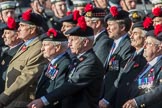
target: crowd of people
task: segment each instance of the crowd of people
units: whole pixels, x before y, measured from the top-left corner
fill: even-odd
[[[22,12],[21,7],[18,6],[18,1],[6,0],[1,0],[0,3],[0,87],[0,108],[160,108],[162,105],[162,25],[162,0],[151,0],[152,5],[152,9],[150,12],[146,10],[141,10],[136,8],[137,0],[32,0],[29,8],[28,8]],[[14,12],[19,7],[19,13]],[[48,14],[46,10],[50,11]]]

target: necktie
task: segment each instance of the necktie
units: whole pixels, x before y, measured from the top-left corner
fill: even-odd
[[[114,42],[113,44],[109,54],[108,61],[108,63],[114,51],[116,45],[115,44]]]

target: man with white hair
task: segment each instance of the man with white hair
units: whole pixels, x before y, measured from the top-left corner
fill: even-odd
[[[103,78],[103,74],[104,70],[102,64],[95,54],[92,49],[93,45],[93,32],[92,28],[91,28],[86,25],[84,17],[79,17],[77,26],[67,31],[68,32],[65,33],[70,35],[68,42],[69,40],[69,46],[71,50],[71,52],[77,55],[77,61],[78,62],[74,63],[74,67],[72,71],[70,73],[67,80],[63,83],[63,85],[54,90],[45,96],[49,103],[52,103],[61,100],[63,100],[63,104],[62,108],[98,108],[98,103],[100,94],[101,86]],[[30,108],[33,106],[36,108],[42,108],[47,104],[45,104],[40,100],[42,99],[38,99],[36,100],[31,102],[28,106]]]
[[[66,78],[68,74],[71,61],[69,56],[67,52],[66,51],[68,47],[68,45],[67,38],[61,33],[52,28],[48,30],[46,37],[44,37],[41,50],[43,53],[44,58],[47,58],[49,62],[47,67],[42,74],[39,80],[36,91],[36,98],[41,98],[42,102],[43,100],[44,104],[47,104],[49,102],[45,99],[44,95],[45,95],[51,92],[55,89],[59,87],[64,83]],[[61,108],[61,102],[56,102],[58,103],[51,103],[51,104],[46,107],[48,108]]]
[[[161,33],[162,25],[157,25],[154,31],[149,31],[146,36],[147,36],[144,46],[144,54],[143,54],[147,61],[147,63],[140,73],[138,75],[134,80],[134,85],[132,85],[132,89],[129,90],[131,90],[133,95],[131,97],[130,95],[130,100],[127,101],[123,106],[123,108],[139,108],[137,107],[144,108],[144,107],[151,108],[159,108],[162,106],[162,102],[160,101],[156,101],[158,102],[153,101],[153,103],[149,103],[150,98],[156,98],[160,97],[156,94],[161,91],[157,91],[157,93],[153,93],[155,97],[147,96],[146,95],[150,93],[152,94],[152,92],[162,84],[162,74],[161,76],[162,68],[162,35]],[[147,97],[149,98],[146,98]]]
[[[153,26],[150,24],[147,29],[147,27],[143,26],[143,21],[142,21],[134,24],[132,28],[132,34],[130,36],[131,44],[136,50],[132,56],[130,58],[123,69],[120,71],[119,75],[114,84],[114,95],[111,96],[116,96],[114,102],[111,103],[115,103],[115,108],[117,108],[122,107],[122,106],[130,97],[131,92],[130,91],[131,86],[133,82],[133,81],[142,70],[144,66],[145,66],[147,61],[146,60],[143,55],[144,49],[144,44],[146,37],[146,35],[147,31],[153,29]],[[146,23],[147,21],[148,20],[144,21]],[[113,98],[115,97],[111,97]]]

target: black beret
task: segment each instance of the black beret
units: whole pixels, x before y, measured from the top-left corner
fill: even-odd
[[[94,32],[92,28],[86,25],[85,19],[83,16],[78,19],[78,23],[77,26],[65,32],[66,35],[72,35],[80,37],[87,37],[95,35],[94,34]]]
[[[146,27],[144,26],[144,22],[142,21],[138,22],[137,22],[133,24],[132,29],[133,30],[135,28],[139,28],[143,30],[149,31],[154,29],[154,28],[150,23],[150,25]]]
[[[67,37],[62,33],[52,28],[50,28],[47,33],[43,34],[41,37],[42,40],[45,41],[58,41],[59,42],[68,41]]]
[[[40,15],[35,13],[33,13],[31,9],[26,10],[23,14],[22,14],[20,18],[20,22],[27,23],[25,24],[35,25],[41,27],[46,31],[47,31],[48,27],[46,22],[44,18]]]
[[[66,16],[65,16],[58,21],[63,22],[68,22],[74,24],[78,23],[77,22],[77,20],[80,16],[79,12],[80,11],[76,10],[75,11]]]
[[[127,18],[129,18],[129,13],[126,11],[122,10],[118,10],[118,8],[114,6],[110,8],[110,13],[105,16],[104,21],[107,22],[107,20],[123,20]]]
[[[95,35],[94,34],[93,29],[92,28],[87,26],[86,30],[85,31],[83,30],[78,26],[75,27],[71,29],[64,33],[67,35],[72,35],[80,37],[87,37]]]

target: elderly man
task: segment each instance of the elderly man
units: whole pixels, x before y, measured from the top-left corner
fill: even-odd
[[[4,42],[2,38],[3,30],[2,32],[3,26],[2,28],[3,23],[7,23],[8,17],[13,17],[14,19],[15,15],[16,2],[12,1],[3,1],[5,2],[1,2],[0,5],[0,53],[3,52],[4,48],[5,50],[4,43]],[[0,58],[1,60],[1,56]]]
[[[68,47],[67,43],[67,38],[62,34],[58,32],[54,29],[49,29],[49,30],[45,39],[43,39],[43,45],[41,49],[41,50],[43,53],[44,58],[47,58],[49,62],[49,64],[47,68],[46,68],[42,74],[37,87],[36,94],[36,98],[40,98],[40,96],[45,105],[46,104],[46,100],[43,99],[45,99],[44,95],[46,95],[50,93],[55,89],[61,86],[64,82],[68,74],[70,65],[70,58],[67,52],[66,51]],[[61,102],[56,102],[58,103],[51,103],[51,104],[46,107],[48,108],[61,108]]]
[[[51,103],[64,99],[62,108],[98,108],[98,100],[99,98],[101,85],[103,77],[103,72],[104,70],[102,64],[98,58],[97,58],[92,49],[93,45],[93,32],[92,28],[88,27],[85,22],[84,17],[80,17],[78,20],[79,22],[76,27],[72,28],[65,33],[70,35],[69,40],[69,45],[71,49],[72,53],[78,54],[77,55],[78,60],[74,63],[74,67],[73,69],[70,73],[68,77],[68,80],[60,87],[56,89],[50,93],[46,95],[45,96],[49,103]],[[32,108],[33,103],[34,104],[36,108],[42,108],[45,104],[40,100],[42,99],[39,99],[32,102],[27,107]]]
[[[136,49],[135,53],[133,54],[127,62],[123,69],[120,71],[119,75],[114,84],[114,88],[113,86],[112,91],[115,93],[113,94],[112,92],[112,95],[109,100],[111,100],[112,105],[113,103],[114,108],[118,108],[122,107],[123,104],[129,99],[130,99],[130,94],[129,88],[131,88],[131,83],[132,85],[133,81],[146,64],[146,60],[143,56],[143,52],[144,48],[143,48],[146,36],[147,31],[154,28],[153,27],[151,24],[148,27],[144,26],[143,21],[142,22],[138,22],[133,25],[133,29],[132,33],[130,37],[131,41],[131,45]],[[147,20],[145,20],[144,23],[147,23]]]
[[[132,100],[128,100],[123,106],[123,108],[134,108],[139,107],[144,108],[142,107],[154,108],[158,108],[162,106],[162,102],[160,101],[158,101],[154,103],[147,103],[147,102],[151,97],[148,96],[148,99],[144,97],[147,92],[148,94],[156,88],[161,85],[161,81],[162,77],[161,75],[162,63],[162,37],[161,32],[159,35],[158,33],[162,31],[160,31],[162,27],[161,25],[157,25],[155,29],[156,30],[152,32],[152,31],[147,33],[147,37],[144,46],[144,56],[146,59],[148,63],[147,64],[139,74],[138,77],[134,80],[135,85],[132,86],[132,92],[134,95],[137,91],[137,94],[135,98],[134,96]],[[158,97],[158,94],[157,96],[155,92],[155,96]],[[159,92],[158,90],[157,92]],[[140,96],[141,95],[143,96]]]
[[[110,51],[113,41],[113,40],[109,38],[106,30],[104,26],[104,17],[106,14],[106,13],[103,9],[99,8],[92,8],[94,7],[90,4],[87,4],[84,10],[85,10],[85,16],[84,14],[86,21],[87,25],[91,27],[94,31],[94,42],[93,49],[98,58],[100,59],[103,64],[104,65],[106,58]],[[87,10],[89,9],[90,6],[91,8],[91,10]]]
[[[10,61],[22,44],[22,40],[18,38],[18,34],[17,32],[18,26],[18,22],[16,23],[14,18],[10,17],[9,16],[7,24],[3,24],[3,33],[2,37],[6,46],[7,46],[10,48],[6,48],[6,50],[2,52],[1,53],[2,60],[1,58],[0,63],[0,77],[4,76],[3,77],[3,78],[4,79],[0,78],[1,82],[0,80],[1,86],[0,94],[4,89],[5,75]]]
[[[131,46],[130,39],[127,32],[129,31],[131,25],[131,21],[128,16],[129,13],[123,10],[118,10],[117,7],[111,7],[110,9],[110,13],[105,17],[105,21],[107,24],[107,31],[110,39],[111,37],[114,41],[109,54],[108,53],[107,58],[105,64],[106,73],[104,81],[105,84],[103,88],[102,99],[101,99],[99,104],[101,108],[103,108],[101,107],[107,108],[109,104],[109,99],[111,96],[111,89],[113,86],[114,82],[117,78],[121,69],[123,69],[127,61],[131,56],[135,49]]]
[[[0,108],[6,106],[6,108],[11,108],[22,107],[20,108],[26,107],[26,106],[30,100],[34,99],[34,96],[35,84],[42,71],[47,60],[43,58],[43,56],[41,52],[41,47],[42,45],[40,40],[39,39],[38,35],[40,24],[44,24],[42,19],[43,18],[38,15],[30,12],[33,10],[26,10],[22,15],[18,30],[18,38],[23,39],[24,43],[12,59],[9,64],[9,66],[7,70],[5,88],[4,92],[0,94]]]

